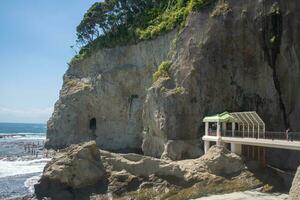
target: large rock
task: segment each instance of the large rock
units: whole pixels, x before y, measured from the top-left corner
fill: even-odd
[[[231,152],[224,147],[222,146],[212,146],[209,150],[205,155],[201,157],[201,160],[205,163],[207,170],[211,173],[218,175],[227,175],[237,173],[241,173],[239,172],[245,168],[245,167],[244,163],[240,156],[237,155]]]
[[[209,151],[207,156],[195,159],[175,161],[155,158],[136,154],[118,154],[106,151],[101,151],[101,157],[104,164],[109,171],[109,181],[108,192],[113,194],[113,199],[132,199],[136,200],[143,199],[147,200],[154,199],[185,199],[190,199],[212,194],[247,190],[259,187],[263,184],[251,173],[245,169],[242,160],[239,156],[232,154],[224,148],[212,147]],[[106,198],[108,195],[98,195],[93,199],[99,199]],[[213,168],[209,172],[208,168]]]
[[[298,167],[297,171],[293,180],[292,187],[290,188],[288,200],[299,200],[300,198],[300,167]]]
[[[97,149],[96,142],[89,142],[72,146],[59,152],[45,168],[42,177],[37,185],[35,185],[35,192],[38,199],[49,197],[53,200],[61,200],[108,199],[132,199],[136,200],[165,199],[169,197],[175,198],[179,194],[181,199],[189,199],[211,194],[251,189],[261,186],[261,182],[250,172],[238,166],[243,166],[242,161],[239,157],[231,154],[224,148],[212,147],[209,151],[207,156],[195,159],[175,161],[150,157],[132,153],[128,154],[119,154]],[[225,164],[234,169],[231,170],[220,166]],[[215,170],[208,171],[208,167]]]
[[[136,176],[143,177],[147,177],[153,174],[158,176],[165,177],[172,177],[181,181],[187,183],[195,181],[199,181],[203,179],[203,174],[207,174],[207,172],[220,176],[229,176],[241,173],[241,171],[245,169],[244,161],[237,155],[229,151],[224,147],[212,146],[206,154],[200,158],[187,160],[175,161],[160,159],[134,154],[118,154],[105,151],[101,151],[102,160],[110,166],[113,171],[125,170],[130,173]]]
[[[75,193],[84,193],[84,188],[89,188],[90,191],[94,186],[96,191],[100,189],[100,185],[106,181],[106,172],[100,158],[100,153],[94,141],[93,141],[77,145],[73,145],[68,148],[63,150],[55,155],[55,157],[45,166],[43,174],[39,182],[35,186],[35,191],[38,198],[46,197],[50,197],[54,199],[73,199],[78,198]],[[80,192],[81,189],[83,192]]]

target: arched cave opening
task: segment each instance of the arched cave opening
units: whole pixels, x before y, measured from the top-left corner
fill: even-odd
[[[94,118],[90,119],[90,121],[89,126],[90,130],[95,131],[97,127],[96,126],[96,118]]]

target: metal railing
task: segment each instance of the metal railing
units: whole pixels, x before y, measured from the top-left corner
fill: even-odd
[[[267,131],[263,134],[261,131],[260,133],[251,131],[250,132],[246,131],[235,131],[233,137],[232,132],[231,130],[226,130],[228,131],[221,131],[221,135],[225,137],[232,137],[245,138],[268,139],[275,140],[273,139],[280,140],[288,140],[287,134],[284,132]],[[292,141],[300,141],[300,132],[289,132],[290,137],[289,140]],[[216,131],[211,131],[207,134],[210,136],[217,136]]]
[[[288,140],[288,137],[286,133],[284,132],[278,132],[266,131],[265,134],[265,139],[270,139],[275,140],[273,139],[282,140]],[[289,132],[290,137],[289,140],[294,141],[300,141],[300,133],[298,132]]]

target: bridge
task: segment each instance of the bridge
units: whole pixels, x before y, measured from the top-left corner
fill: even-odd
[[[233,152],[240,155],[244,154],[251,155],[251,154],[259,159],[257,160],[264,159],[265,155],[265,151],[264,147],[284,149],[293,150],[300,150],[300,133],[294,132],[287,132],[290,136],[288,139],[286,132],[274,132],[265,130],[265,123],[255,111],[249,112],[238,112],[230,113],[226,112],[219,114],[211,116],[206,117],[202,120],[205,124],[205,134],[202,138],[204,142],[204,148],[205,154],[210,147],[212,143],[216,143],[218,145],[226,145]]]

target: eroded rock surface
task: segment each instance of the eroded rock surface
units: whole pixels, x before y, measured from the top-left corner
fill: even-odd
[[[209,150],[205,155],[201,157],[201,159],[205,164],[208,171],[213,174],[226,176],[231,174],[238,173],[243,169],[245,168],[245,166],[240,156],[236,155],[237,154],[232,153],[224,147],[212,146]]]
[[[288,200],[296,200],[300,199],[300,167],[298,167],[297,171],[293,180],[292,186],[289,192],[289,195]]]
[[[104,164],[108,170],[110,175],[109,189],[115,199],[127,199],[127,198],[143,200],[144,199],[189,199],[207,195],[213,193],[221,193],[255,188],[263,184],[253,176],[254,175],[245,169],[242,159],[238,156],[230,153],[225,148],[213,146],[209,151],[206,157],[201,158],[177,161],[168,160],[133,154],[118,154],[105,151],[101,151],[101,157]],[[92,199],[100,199],[108,196],[106,195],[97,195]],[[213,173],[208,171],[208,167],[214,168]],[[222,167],[225,161],[229,167]]]
[[[77,145],[73,145],[62,151],[56,154],[54,158],[45,166],[43,174],[41,178],[38,183],[35,187],[36,194],[38,198],[48,197],[52,197],[54,199],[62,199],[66,200],[70,199],[78,199],[81,195],[85,195],[89,191],[100,191],[106,181],[106,172],[101,160],[99,151],[97,147],[95,141]]]
[[[128,154],[119,154],[97,149],[95,142],[88,142],[78,145],[74,145],[59,152],[47,165],[44,170],[43,175],[39,182],[35,187],[35,192],[38,199],[46,197],[52,198],[52,200],[91,199],[125,199],[129,198],[138,200],[162,199],[187,199],[194,198],[211,194],[251,189],[261,186],[262,183],[250,172],[246,170],[240,157],[229,153],[225,148],[219,147],[212,147],[206,156],[195,159],[176,161],[160,159],[155,158],[132,153]],[[223,163],[227,163],[233,170],[222,167]],[[208,168],[217,169],[209,171]]]
[[[96,52],[90,57],[77,63],[72,63],[64,76],[64,83],[60,93],[60,98],[55,105],[55,109],[51,118],[48,122],[47,138],[46,147],[58,149],[67,147],[69,145],[91,140],[96,140],[98,146],[103,149],[126,152],[132,152],[141,149],[143,127],[142,122],[142,109],[146,94],[146,90],[152,83],[152,76],[160,62],[166,59],[169,51],[170,44],[174,37],[176,30],[163,36],[151,41],[142,42],[135,45],[119,47],[111,49],[103,49]]]

